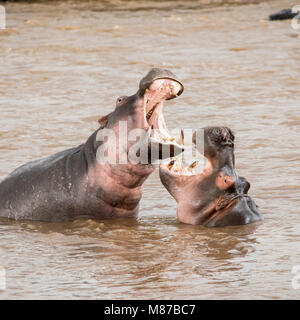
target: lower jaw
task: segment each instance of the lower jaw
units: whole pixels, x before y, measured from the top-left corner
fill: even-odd
[[[177,219],[181,222],[187,224],[193,225],[197,225],[202,224],[199,220],[198,216],[193,213],[189,208],[183,208],[179,205],[177,209]]]
[[[164,164],[165,168],[172,174],[178,176],[190,177],[199,175],[203,173],[203,168],[194,166],[194,167],[189,166],[183,167],[181,163],[177,160],[173,165],[168,164]]]

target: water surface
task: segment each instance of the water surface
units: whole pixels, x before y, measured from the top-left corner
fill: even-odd
[[[0,299],[22,298],[147,299],[188,299],[259,298],[286,299],[299,298],[300,291],[292,288],[292,267],[300,264],[299,244],[300,236],[300,81],[300,32],[292,29],[289,21],[271,22],[265,20],[269,13],[291,5],[290,1],[274,1],[253,5],[204,9],[140,10],[102,11],[92,1],[79,6],[71,3],[31,4],[7,4],[7,29],[0,32],[0,179],[22,164],[80,144],[97,128],[97,119],[111,111],[118,96],[135,93],[140,79],[151,67],[163,67],[172,70],[184,83],[185,91],[181,97],[166,104],[164,113],[169,128],[195,128],[210,125],[227,125],[236,132],[236,157],[238,173],[251,181],[250,194],[256,201],[265,217],[265,222],[245,226],[210,229],[199,226],[184,225],[176,221],[176,203],[161,185],[156,171],[146,182],[138,220],[126,219],[103,221],[81,220],[68,223],[40,223],[0,221],[0,264],[5,267],[7,275],[7,290],[0,292]]]

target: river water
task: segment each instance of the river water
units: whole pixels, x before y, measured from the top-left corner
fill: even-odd
[[[176,221],[176,203],[162,186],[156,171],[146,182],[138,220],[126,219],[103,221],[82,220],[66,223],[40,223],[0,221],[0,264],[6,271],[6,290],[0,292],[0,299],[44,298],[153,299],[268,299],[291,299],[300,297],[300,290],[291,268],[300,264],[300,90],[300,30],[293,30],[290,21],[269,22],[265,19],[272,12],[291,6],[291,1],[271,1],[259,4],[193,9],[172,5],[172,9],[140,9],[131,1],[129,11],[124,7],[110,11],[92,2],[80,3],[21,4],[15,3],[6,4],[7,29],[0,32],[0,178],[3,178],[19,165],[80,144],[97,128],[97,119],[111,111],[118,96],[135,93],[139,80],[152,67],[163,67],[172,70],[185,84],[183,96],[166,103],[164,114],[169,128],[196,128],[208,125],[227,125],[235,131],[237,171],[251,182],[250,195],[254,198],[265,218],[264,222],[244,226],[209,229],[201,226],[184,225]]]

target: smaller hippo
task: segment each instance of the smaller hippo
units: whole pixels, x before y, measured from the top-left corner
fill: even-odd
[[[292,19],[299,14],[297,13],[299,12],[295,12],[291,9],[284,9],[280,11],[273,14],[269,15],[269,20],[273,21],[274,20],[283,20]]]
[[[245,178],[238,176],[235,170],[234,145],[234,134],[228,127],[206,127],[204,130],[204,146],[201,151],[200,145],[197,141],[197,137],[200,130],[196,131],[193,136],[193,142],[198,150],[203,153],[208,161],[205,167],[201,173],[195,173],[195,163],[184,168],[178,159],[160,165],[160,177],[163,184],[178,203],[177,214],[179,221],[189,224],[200,224],[209,227],[215,227],[233,225],[242,225],[251,223],[257,221],[263,220],[262,216],[254,202],[248,194],[250,184]]]

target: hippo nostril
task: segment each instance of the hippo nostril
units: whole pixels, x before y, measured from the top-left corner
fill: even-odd
[[[250,184],[247,180],[246,183],[244,192],[247,193],[248,193],[249,190],[251,185]]]
[[[233,144],[232,140],[227,140],[224,145],[228,146],[232,148],[234,147],[234,142]]]

